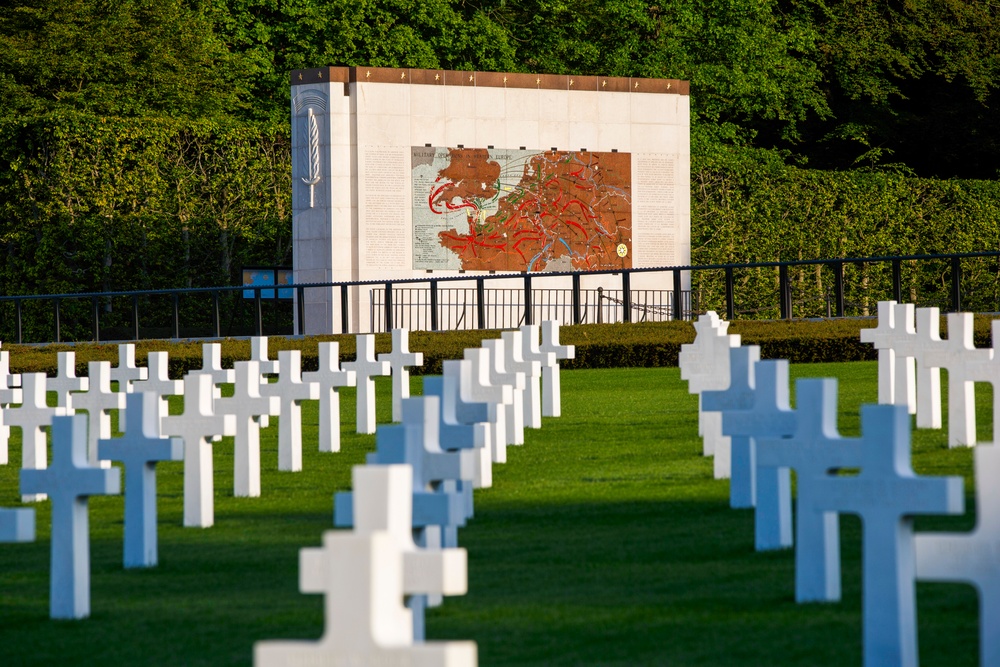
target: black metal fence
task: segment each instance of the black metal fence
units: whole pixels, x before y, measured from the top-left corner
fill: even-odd
[[[75,294],[0,296],[0,340],[21,343],[130,340],[161,338],[208,338],[257,335],[290,335],[303,329],[304,291],[311,288],[340,288],[340,333],[350,333],[350,287],[361,286],[371,331],[384,331],[403,324],[415,330],[508,328],[555,317],[566,323],[658,321],[688,319],[709,309],[724,313],[727,319],[871,316],[878,300],[891,299],[950,310],[1000,311],[1000,252],[874,257],[632,269],[626,271],[469,275],[399,280],[293,285],[294,299],[278,299],[274,286],[247,286]],[[616,288],[582,289],[583,277],[603,274]],[[642,281],[648,288],[632,289],[632,277],[640,274],[653,274]],[[563,286],[568,276],[571,287],[545,287],[546,282],[559,277]],[[496,288],[489,287],[496,280],[507,281]],[[663,287],[648,290],[650,281]]]

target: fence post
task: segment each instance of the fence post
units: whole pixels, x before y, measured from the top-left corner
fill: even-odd
[[[61,333],[60,310],[60,299],[56,298],[54,301],[54,308],[55,330],[55,342],[57,343],[61,342]]]
[[[897,258],[892,260],[892,273],[893,299],[898,303],[902,303],[901,272],[901,260]]]
[[[734,271],[732,266],[728,265],[725,269],[725,281],[726,303],[727,320],[733,320],[735,316],[734,289]]]
[[[681,272],[679,269],[673,269],[673,298],[674,302],[673,307],[673,320],[678,321],[683,319],[682,287]]]
[[[21,299],[15,299],[16,319],[16,335],[18,344],[23,344],[22,312],[22,303]]]
[[[603,298],[603,287],[599,286],[597,289],[597,318],[596,322],[599,324],[603,323],[603,314],[602,310]]]
[[[263,336],[262,315],[262,291],[260,287],[254,289],[255,293],[255,336]]]
[[[532,317],[532,309],[531,276],[527,272],[524,277],[524,309],[523,322],[525,325],[529,325],[533,324]]]
[[[622,321],[627,323],[631,321],[631,311],[632,307],[630,281],[630,272],[627,270],[622,270],[622,295],[623,293],[622,304],[623,308]]]
[[[779,293],[780,319],[791,319],[791,310],[790,287],[788,275],[788,265],[783,263],[779,265]]]
[[[572,275],[572,323],[576,325],[580,324],[581,318],[581,314],[580,310],[581,306],[581,280],[579,272]]]
[[[961,285],[961,258],[957,255],[952,257],[951,288],[952,312],[961,312],[962,304],[960,283]]]
[[[132,300],[133,312],[133,340],[138,341],[139,339],[139,318],[138,295],[133,294]]]
[[[296,307],[297,305],[296,329],[295,333],[300,336],[304,336],[304,291],[305,287],[296,287]]]
[[[844,317],[845,311],[844,288],[844,262],[840,261],[832,262],[834,274],[835,304],[835,311],[836,317]]]
[[[341,309],[341,326],[343,335],[349,333],[349,292],[347,284],[341,284],[341,297],[340,301]]]
[[[430,301],[431,315],[430,319],[432,331],[439,331],[438,306],[438,282],[435,280],[430,280]]]
[[[221,338],[220,300],[218,291],[212,291],[213,301],[213,315],[214,333],[216,338]]]
[[[385,289],[384,311],[385,329],[386,332],[390,332],[393,327],[392,296],[392,282],[385,282]]]
[[[175,291],[172,295],[173,307],[173,335],[174,339],[180,339],[179,328],[179,294]]]
[[[483,278],[477,278],[476,284],[477,302],[477,324],[479,329],[486,329],[485,291],[485,282]]]
[[[99,297],[95,296],[92,299],[92,330],[94,342],[99,342]]]

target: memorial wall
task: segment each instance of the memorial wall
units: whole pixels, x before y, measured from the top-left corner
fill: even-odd
[[[690,263],[689,102],[687,82],[674,80],[375,68],[324,68],[293,71],[291,93],[293,169],[293,259],[295,283],[442,277],[461,274],[584,271],[682,265]],[[340,289],[306,290],[305,334],[341,331]],[[369,329],[369,290],[353,288],[349,312],[352,331]],[[632,289],[662,288],[663,277],[635,274]],[[586,276],[585,287],[621,285],[617,276]]]

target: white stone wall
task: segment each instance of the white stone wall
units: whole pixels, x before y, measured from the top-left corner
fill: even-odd
[[[410,155],[413,146],[515,149],[615,151],[632,154],[632,267],[690,264],[690,154],[689,95],[666,91],[660,81],[583,77],[578,81],[540,74],[533,89],[531,75],[360,68],[325,68],[293,72],[292,87],[294,281],[298,283],[431,277],[427,271],[413,269],[411,168]],[[316,289],[306,292],[305,333],[341,332],[340,290]],[[351,331],[368,330],[368,288],[354,288],[351,295]],[[632,289],[671,289],[673,284],[668,275],[633,274]],[[310,108],[318,129],[319,167],[317,175],[309,121]],[[619,276],[587,278],[587,285],[621,286]],[[570,279],[540,279],[534,286],[570,288]],[[433,271],[434,278],[458,274],[454,271]],[[594,89],[571,89],[585,81]],[[552,89],[564,81],[568,89]],[[658,92],[641,92],[652,85]]]

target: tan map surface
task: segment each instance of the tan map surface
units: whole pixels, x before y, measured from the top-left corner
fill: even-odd
[[[419,182],[414,178],[415,220],[427,221],[422,231],[437,229],[437,241],[453,258],[458,257],[458,268],[466,270],[533,271],[594,270],[632,268],[631,158],[629,153],[500,150],[456,148],[444,149],[414,149],[414,156],[419,151],[436,151],[433,163],[442,167]],[[427,191],[424,211],[417,211],[423,191]],[[421,266],[417,260],[414,268],[434,268]]]

